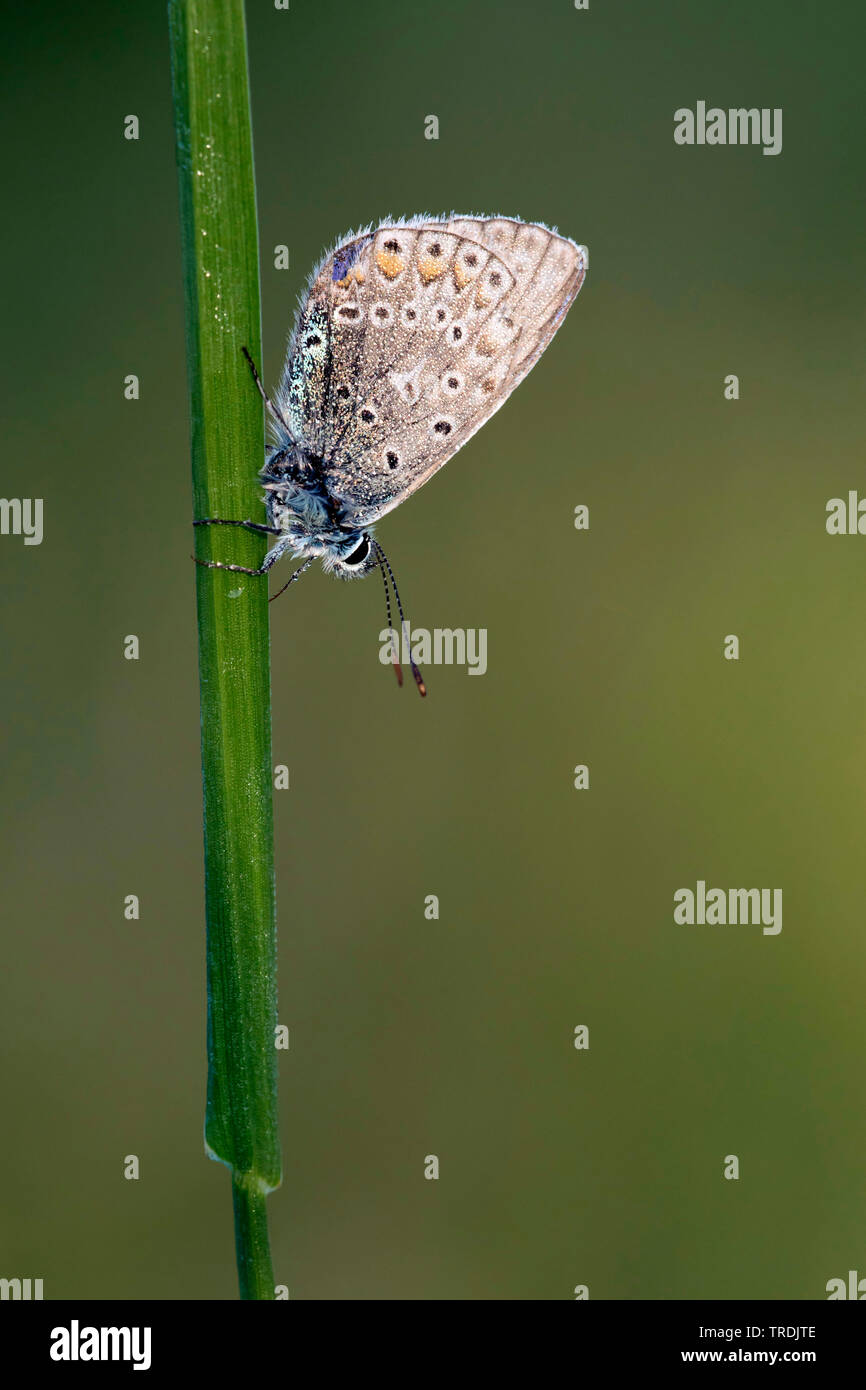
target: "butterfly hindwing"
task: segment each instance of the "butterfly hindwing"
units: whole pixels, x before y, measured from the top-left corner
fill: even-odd
[[[548,344],[584,281],[586,251],[543,226],[502,218],[455,217],[443,220],[417,218],[406,224],[387,224],[345,240],[317,269],[295,330],[280,399],[303,443],[323,461],[326,486],[342,503],[346,524],[363,527],[394,508],[441,467],[502,404]]]

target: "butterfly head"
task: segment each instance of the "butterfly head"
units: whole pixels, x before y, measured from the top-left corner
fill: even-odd
[[[365,576],[380,564],[371,537],[365,532],[346,532],[339,542],[332,542],[324,559],[324,567],[338,578],[351,579]]]

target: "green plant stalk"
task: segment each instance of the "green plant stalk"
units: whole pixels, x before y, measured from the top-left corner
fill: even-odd
[[[277,1116],[276,971],[269,651],[266,579],[197,567],[207,935],[208,1075],[205,1139],[208,1154],[230,1166],[241,1298],[271,1299],[275,1296],[263,1196],[279,1184],[281,1175]],[[263,518],[256,475],[264,454],[263,411],[240,350],[244,345],[261,361],[258,242],[243,0],[170,0],[169,11],[185,298],[195,517]],[[261,565],[264,540],[236,527],[196,527],[197,555],[252,567]]]

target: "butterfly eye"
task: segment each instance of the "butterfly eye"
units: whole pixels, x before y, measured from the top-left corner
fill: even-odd
[[[351,566],[356,566],[362,564],[366,559],[370,550],[370,544],[368,536],[364,535],[361,539],[360,543],[352,553],[343,559],[343,564]]]

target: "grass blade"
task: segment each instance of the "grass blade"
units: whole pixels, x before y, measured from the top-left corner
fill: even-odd
[[[208,1078],[205,1136],[208,1153],[231,1167],[241,1297],[274,1298],[263,1196],[281,1182],[276,1096],[276,970],[267,580],[197,567],[207,932]],[[255,476],[264,456],[263,412],[240,349],[245,346],[261,361],[258,243],[243,0],[169,0],[191,418],[194,516],[264,520]],[[200,527],[195,529],[197,555],[256,568],[262,561],[264,539],[237,527]]]

